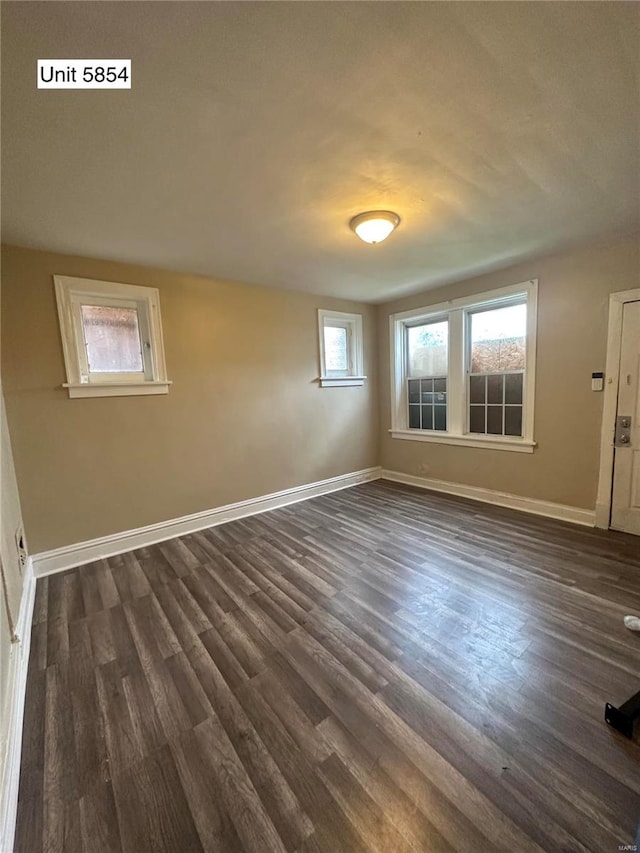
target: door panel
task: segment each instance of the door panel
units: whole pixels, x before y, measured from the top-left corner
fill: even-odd
[[[640,301],[624,304],[616,429],[616,444],[614,456],[614,471],[611,524],[614,529],[640,535]],[[625,419],[630,419],[630,425],[626,425]]]

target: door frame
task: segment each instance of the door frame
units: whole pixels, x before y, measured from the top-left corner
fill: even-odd
[[[623,308],[625,303],[640,301],[640,288],[612,293],[609,296],[609,309],[603,411],[601,429],[599,477],[595,514],[595,527],[608,529],[610,525],[614,468],[614,452],[613,439],[617,406],[617,398],[622,337]]]

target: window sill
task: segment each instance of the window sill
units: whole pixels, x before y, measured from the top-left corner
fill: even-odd
[[[525,439],[507,438],[497,436],[493,437],[465,435],[453,435],[445,433],[441,435],[414,430],[390,429],[392,438],[427,442],[506,451],[525,453],[533,453],[536,442]]]
[[[120,383],[116,382],[110,383],[79,384],[63,383],[63,387],[67,389],[70,398],[146,395],[167,394],[171,381],[150,381],[142,383]]]
[[[351,376],[337,377],[321,376],[318,380],[321,387],[333,387],[362,386],[367,376]]]

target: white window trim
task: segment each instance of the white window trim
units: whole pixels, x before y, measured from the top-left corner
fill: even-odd
[[[320,374],[319,381],[320,387],[333,387],[362,386],[366,377],[364,373],[363,338],[363,320],[362,315],[335,311],[324,309],[318,309],[318,323],[320,366]],[[349,368],[345,371],[330,371],[326,369],[324,341],[324,330],[326,326],[339,326],[347,329],[348,342]]]
[[[167,394],[171,383],[167,377],[160,310],[159,292],[156,288],[64,276],[54,275],[54,279],[67,381],[63,385],[71,398],[160,394]],[[148,339],[148,346],[144,354],[145,374],[121,374],[92,378],[88,372],[84,337],[77,309],[80,299],[85,304],[129,303],[138,308],[142,334]]]
[[[434,443],[526,453],[532,453],[536,445],[533,435],[534,422],[537,308],[538,279],[532,279],[515,285],[390,315],[389,322],[391,370],[391,426],[389,432],[393,438]],[[494,301],[495,307],[515,301],[520,296],[527,298],[527,337],[522,437],[470,434],[468,430],[467,399],[467,359],[468,337],[465,331],[466,317],[474,310]],[[429,431],[408,429],[407,374],[406,366],[405,327],[420,321],[432,321],[449,318],[449,341],[464,341],[464,346],[449,345],[448,352],[449,359],[447,389],[448,410],[447,431]]]

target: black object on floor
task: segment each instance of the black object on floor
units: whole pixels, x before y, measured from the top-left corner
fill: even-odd
[[[635,721],[640,718],[640,690],[618,708],[607,702],[605,706],[605,721],[611,726],[624,735],[629,738],[633,738],[634,726]]]

